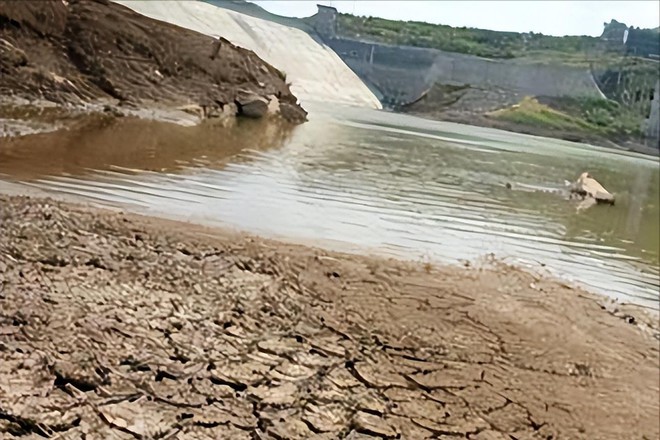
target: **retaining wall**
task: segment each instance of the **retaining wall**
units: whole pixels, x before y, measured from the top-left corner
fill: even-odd
[[[603,97],[588,68],[583,68],[535,63],[527,63],[511,60],[492,60],[469,55],[439,51],[439,50],[372,43],[342,38],[332,38],[325,41],[358,75],[378,88],[386,101],[391,100],[403,104],[414,101],[435,82],[476,87],[504,89],[535,96],[582,96]]]

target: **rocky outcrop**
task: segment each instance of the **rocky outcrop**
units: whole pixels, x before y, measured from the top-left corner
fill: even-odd
[[[78,105],[101,101],[137,107],[154,105],[176,107],[193,104],[204,108],[204,115],[234,114],[255,117],[264,116],[263,105],[255,104],[258,110],[239,111],[246,106],[240,102],[247,96],[256,97],[252,101],[266,103],[266,108],[274,108],[292,123],[306,120],[306,114],[289,88],[282,73],[250,51],[240,48],[223,38],[215,38],[146,17],[118,4],[102,0],[40,1],[0,1],[0,94],[5,97],[48,100],[59,104]]]

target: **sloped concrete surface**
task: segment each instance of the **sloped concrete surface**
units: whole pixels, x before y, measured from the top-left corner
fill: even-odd
[[[295,95],[299,97],[303,104],[310,101],[329,102],[373,108],[381,108],[380,102],[368,88],[332,49],[316,41],[308,34],[300,30],[217,7],[204,2],[190,1],[152,1],[118,0],[117,3],[124,5],[143,15],[193,30],[214,37],[223,37],[237,45],[253,51],[261,58],[285,73]]]

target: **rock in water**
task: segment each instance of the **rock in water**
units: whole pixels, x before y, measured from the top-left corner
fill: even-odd
[[[264,98],[259,96],[254,95],[243,99],[237,99],[236,102],[238,105],[239,115],[251,118],[257,119],[262,117],[266,115],[268,111],[269,104],[268,100]]]
[[[573,193],[582,196],[583,198],[588,197],[593,198],[598,203],[603,203],[614,204],[615,196],[608,191],[596,180],[587,172],[583,172],[577,180],[577,181],[572,184],[571,191]]]

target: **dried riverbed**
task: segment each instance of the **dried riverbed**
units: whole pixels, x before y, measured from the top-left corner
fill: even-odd
[[[0,437],[105,438],[127,439],[186,438],[309,438],[634,439],[658,437],[658,325],[639,310],[611,310],[599,297],[494,262],[463,269],[434,267],[396,261],[331,253],[193,226],[33,198],[0,196]]]

